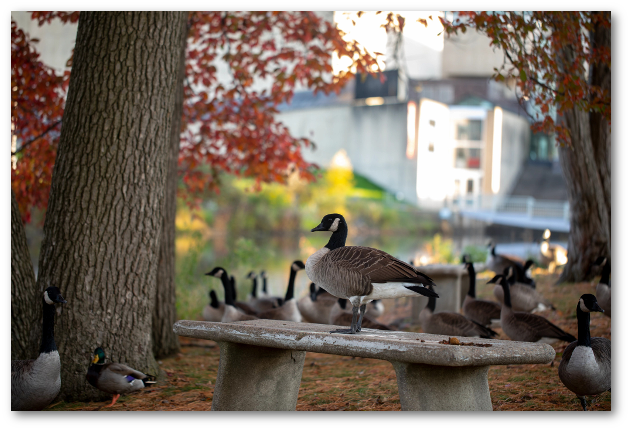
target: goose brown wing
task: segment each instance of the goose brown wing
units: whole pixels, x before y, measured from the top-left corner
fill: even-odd
[[[435,285],[432,279],[405,262],[399,260],[383,251],[368,247],[358,246],[345,246],[330,251],[324,258],[338,267],[342,267],[357,273],[369,279],[371,283],[403,282],[423,284],[425,286]]]
[[[611,341],[608,339],[600,337],[591,337],[591,349],[592,347],[597,362],[601,365],[605,365],[610,366],[611,360]]]
[[[495,302],[484,300],[475,300],[464,306],[464,313],[466,317],[483,325],[488,325],[492,319],[500,319],[501,307],[497,302]]]
[[[452,312],[438,312],[432,315],[432,323],[436,323],[443,327],[445,331],[450,331],[450,335],[469,336],[481,335],[486,333],[481,328],[481,326],[477,325],[462,315]]]
[[[546,319],[538,315],[521,312],[517,312],[513,315],[520,321],[527,324],[528,327],[540,337],[558,338],[563,340],[572,341],[577,340],[573,336],[563,330]]]

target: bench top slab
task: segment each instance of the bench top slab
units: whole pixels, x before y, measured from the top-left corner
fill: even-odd
[[[520,364],[548,364],[555,358],[555,350],[548,344],[462,337],[457,337],[460,342],[490,345],[489,347],[479,346],[447,345],[439,342],[450,338],[449,336],[420,333],[385,331],[364,328],[360,334],[331,334],[330,331],[341,327],[328,325],[272,320],[257,320],[229,323],[181,320],[174,323],[174,331],[177,335],[223,342],[231,342],[266,347],[370,358],[409,363],[418,363],[443,366],[474,366]]]

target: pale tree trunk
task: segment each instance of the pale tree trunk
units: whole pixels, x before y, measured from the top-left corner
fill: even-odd
[[[29,340],[32,327],[37,318],[36,308],[41,308],[41,297],[37,292],[34,271],[29,252],[23,224],[13,190],[11,188],[11,360],[36,358],[32,355],[37,349],[37,343],[33,348]],[[41,336],[41,324],[40,326],[40,338]]]
[[[178,178],[177,172],[180,141],[181,122],[183,109],[185,68],[187,33],[187,26],[182,33],[179,63],[179,73],[177,77],[175,99],[170,136],[170,149],[167,163],[168,167],[165,193],[162,230],[160,242],[159,261],[157,272],[155,304],[153,310],[152,336],[153,346],[153,352],[156,358],[166,357],[180,351],[179,338],[173,331],[173,324],[177,321],[176,308],[175,263],[175,226]]]
[[[577,282],[586,280],[592,277],[592,265],[599,256],[611,257],[611,144],[610,127],[601,113],[595,112],[587,113],[576,107],[564,113],[563,117],[571,134],[571,147],[560,147],[559,155],[567,185],[572,214],[571,219],[571,226],[568,244],[568,261],[558,282]],[[611,70],[604,65],[598,64],[593,67],[591,84],[611,89]],[[606,46],[610,49],[610,28],[597,27],[592,38],[595,46]],[[561,54],[560,58],[569,65],[574,55],[568,47]]]
[[[105,349],[107,361],[123,362],[136,369],[156,375],[159,370],[151,349],[151,329],[160,236],[170,134],[185,12],[81,12],[77,33],[72,72],[51,188],[39,265],[38,288],[57,285],[68,302],[57,321],[55,333],[62,364],[60,398],[67,401],[104,399],[108,396],[85,383],[85,375],[94,349],[99,345]]]

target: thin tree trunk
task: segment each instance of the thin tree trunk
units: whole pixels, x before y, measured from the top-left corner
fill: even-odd
[[[179,64],[179,73],[177,77],[175,99],[170,136],[170,150],[168,156],[168,168],[166,184],[158,269],[156,281],[156,293],[152,329],[153,352],[156,358],[164,357],[178,352],[180,348],[178,336],[173,332],[173,324],[177,321],[176,308],[175,261],[175,226],[178,178],[177,172],[180,143],[181,122],[183,110],[184,88],[187,30],[187,26],[182,33]]]
[[[12,188],[11,191],[11,360],[34,358],[33,353],[37,347],[31,347],[30,338],[30,332],[37,318],[36,308],[41,308],[41,298],[38,297],[34,272],[29,252],[24,228],[16,199]]]
[[[81,12],[79,22],[71,77],[44,229],[45,236],[40,255],[38,287],[57,285],[68,302],[57,322],[56,336],[62,362],[60,398],[67,401],[104,399],[108,396],[86,384],[85,375],[93,351],[98,345],[104,348],[107,360],[125,363],[136,369],[156,375],[158,367],[151,350],[151,328],[166,176],[170,129],[185,12]]]
[[[610,127],[601,113],[595,112],[587,113],[576,107],[564,113],[564,118],[571,134],[572,147],[561,147],[558,152],[566,180],[572,213],[570,234],[568,244],[568,261],[558,282],[577,282],[586,280],[592,277],[592,263],[600,256],[611,257],[611,200]],[[610,89],[610,69],[603,65],[599,64],[593,66],[592,84]],[[593,38],[595,46],[610,46],[610,28],[597,27]],[[572,64],[573,52],[567,47],[561,53],[560,57],[564,64]]]

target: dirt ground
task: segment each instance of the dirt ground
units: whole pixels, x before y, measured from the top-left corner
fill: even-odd
[[[297,411],[384,410],[401,410],[394,368],[389,362],[373,359],[357,358],[316,353],[307,353],[298,398]],[[176,356],[161,360],[160,364],[166,377],[153,387],[121,397],[112,408],[101,408],[109,403],[58,402],[46,410],[92,410],[187,411],[210,410],[219,361],[219,348],[215,342],[181,337],[182,351]],[[493,409],[501,411],[582,410],[579,401],[559,380],[557,367],[567,343],[560,341],[553,345],[557,353],[553,367],[548,364],[495,366],[490,368],[488,377]],[[577,322],[575,316],[575,307],[581,294],[595,292],[595,283],[552,285],[556,277],[552,275],[540,275],[536,277],[538,285],[537,289],[556,306],[557,310],[540,313],[552,322],[577,337]],[[601,314],[591,314],[591,336],[611,337],[610,319]],[[380,321],[388,323],[410,312],[410,305],[390,300]],[[589,410],[611,411],[611,392],[589,399]],[[480,277],[477,285],[478,297],[492,299],[491,287]],[[409,326],[406,331],[422,331],[419,327]],[[508,339],[498,328],[500,339]]]

